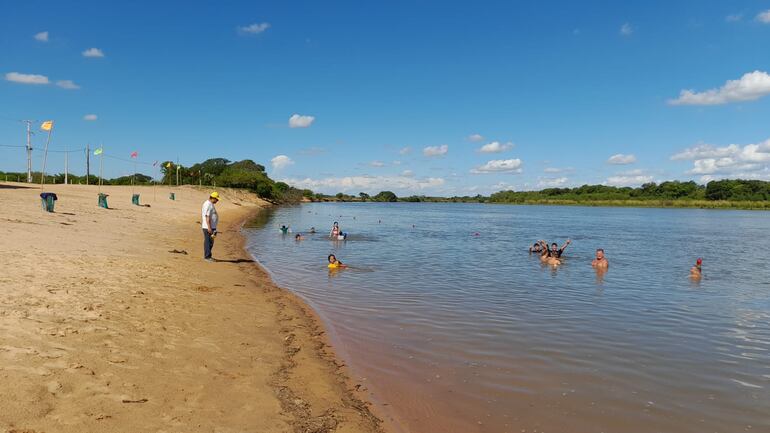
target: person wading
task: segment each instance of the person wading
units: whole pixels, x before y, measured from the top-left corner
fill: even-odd
[[[203,203],[202,208],[201,222],[204,239],[204,259],[209,262],[213,262],[211,250],[212,250],[217,232],[218,215],[216,210],[215,205],[219,200],[219,196],[218,192],[212,192],[208,200]]]

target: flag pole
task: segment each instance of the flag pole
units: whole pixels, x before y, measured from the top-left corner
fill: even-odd
[[[48,147],[50,142],[51,137],[53,128],[53,124],[51,122],[51,126],[48,130],[48,134],[45,146],[44,156],[41,175],[41,192],[43,192],[43,187],[45,179],[45,174],[47,158]]]

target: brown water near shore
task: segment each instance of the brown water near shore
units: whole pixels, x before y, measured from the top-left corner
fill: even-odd
[[[354,381],[359,381],[393,424],[409,433],[575,432],[680,433],[770,431],[770,272],[760,256],[744,255],[734,261],[735,244],[749,251],[761,251],[770,232],[770,221],[762,213],[738,211],[532,207],[436,204],[371,204],[314,204],[278,209],[256,229],[248,229],[248,250],[269,270],[275,281],[305,297],[331,329],[337,352],[349,363]],[[554,232],[557,240],[573,239],[560,269],[544,266],[526,251],[530,241]],[[349,235],[345,242],[332,241],[324,234],[308,235],[301,243],[279,233],[278,226],[286,223],[299,232],[337,220]],[[607,249],[611,265],[607,274],[594,272],[589,263],[598,246]],[[705,277],[698,282],[687,279],[689,268],[697,257],[704,257]],[[323,261],[331,251],[351,268],[329,273]]]

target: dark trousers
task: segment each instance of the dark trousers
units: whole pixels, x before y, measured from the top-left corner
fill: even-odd
[[[207,229],[202,229],[204,238],[204,259],[208,259],[212,258],[212,254],[211,251],[213,247],[214,243],[214,240],[209,233]]]

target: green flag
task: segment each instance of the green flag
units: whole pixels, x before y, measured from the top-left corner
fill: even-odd
[[[94,154],[94,155],[98,155],[102,154],[103,150],[104,149],[100,147],[100,148],[95,149]]]

